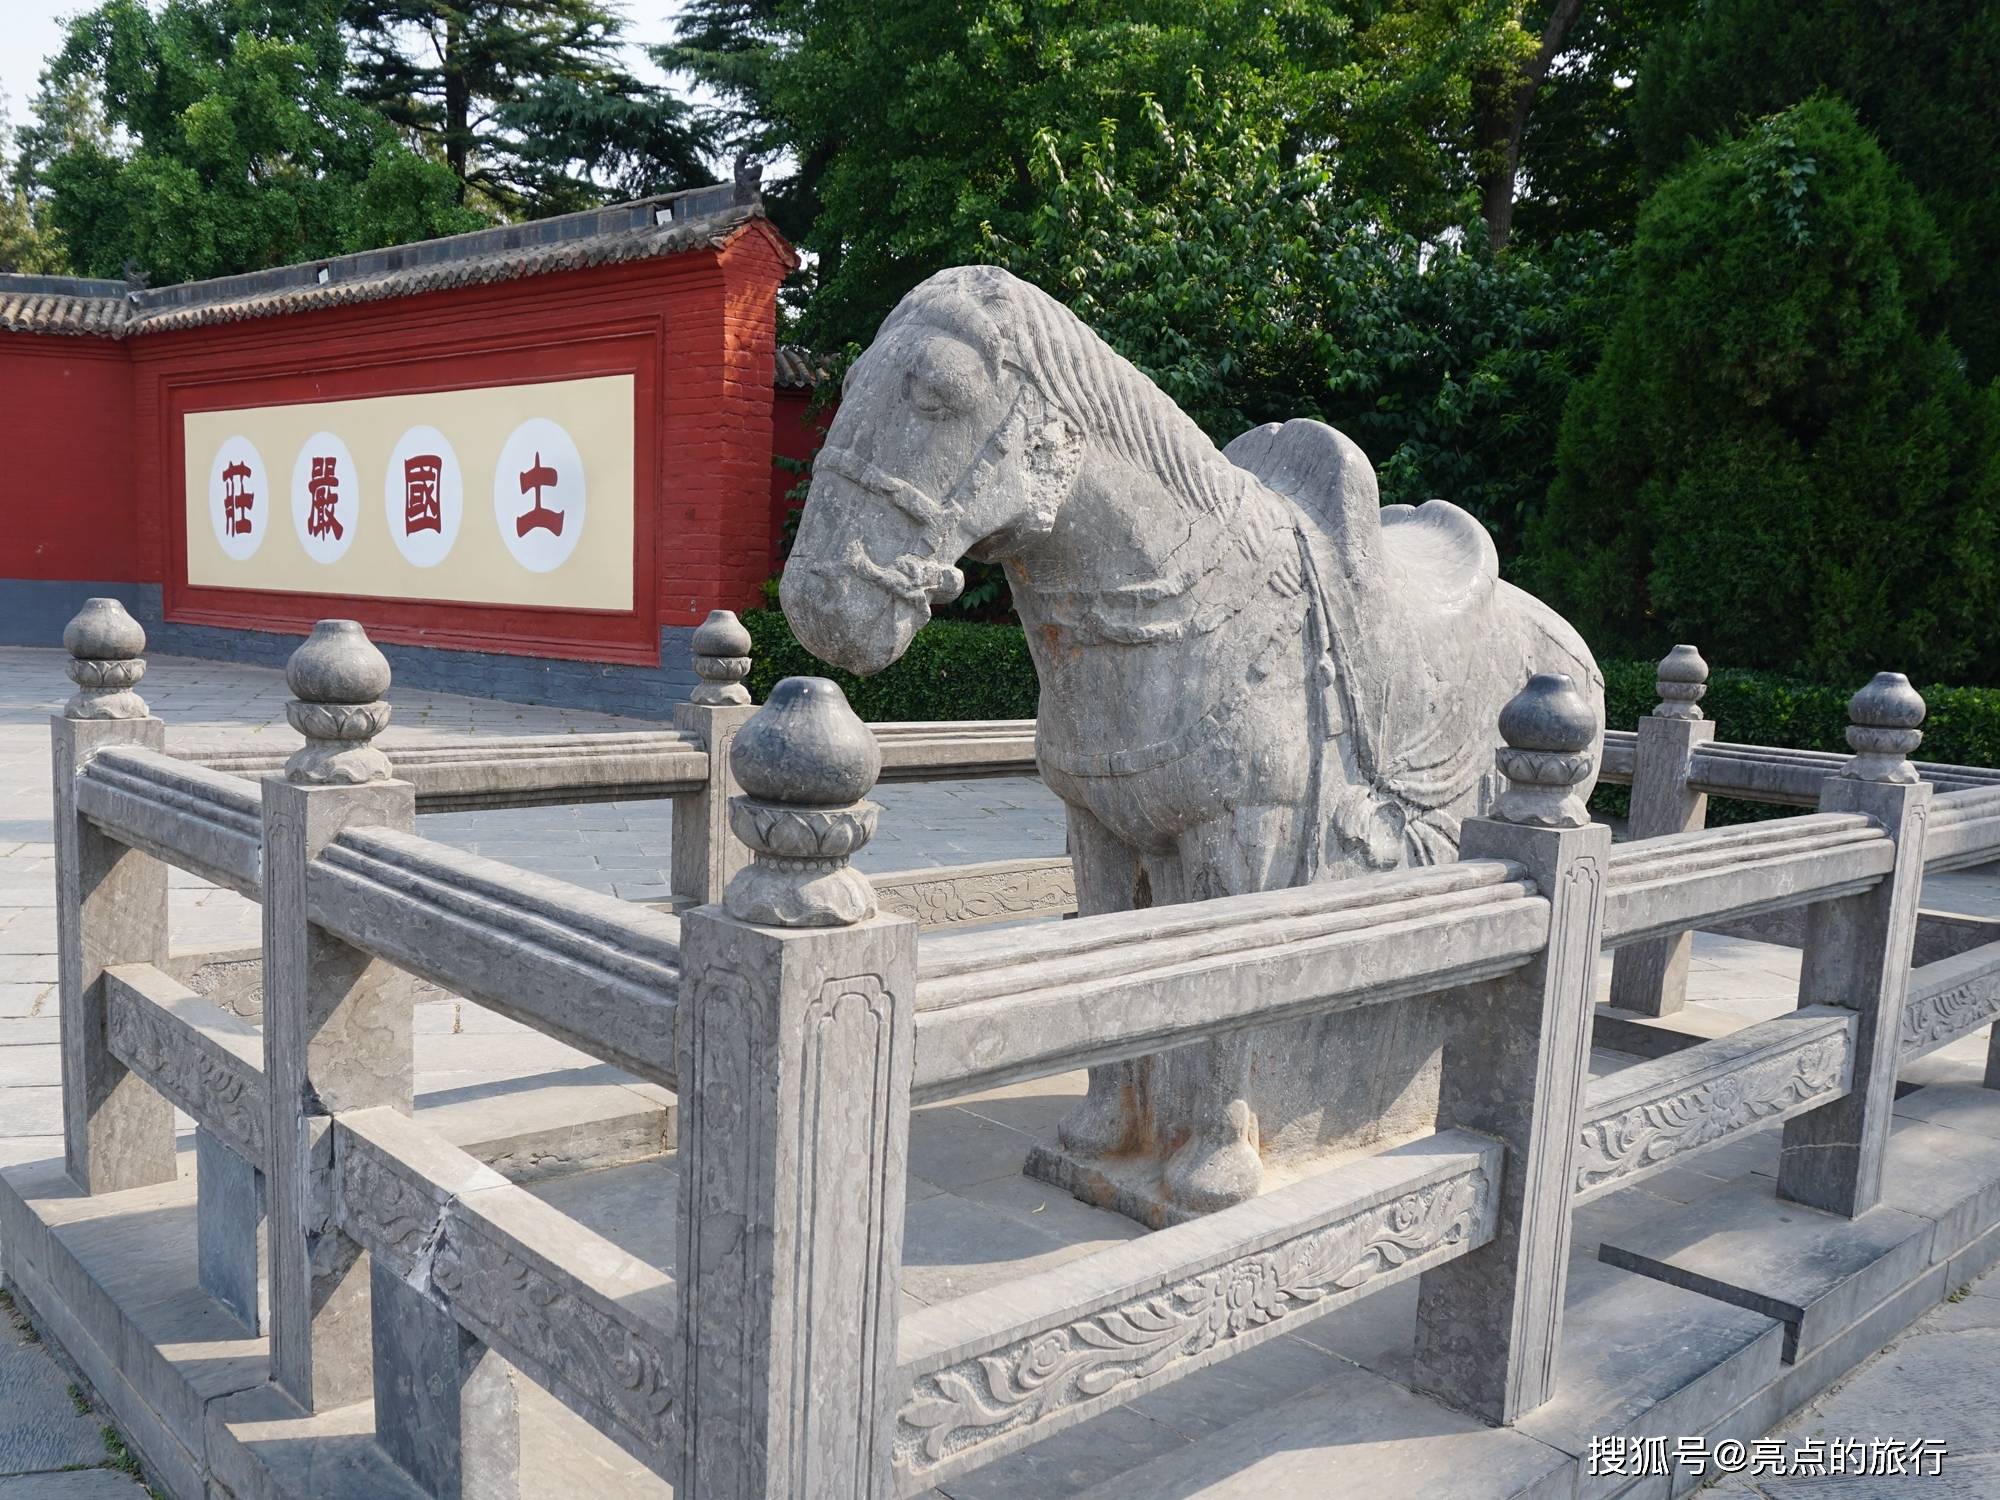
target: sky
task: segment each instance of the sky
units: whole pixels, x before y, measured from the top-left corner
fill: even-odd
[[[20,123],[35,92],[44,59],[57,48],[63,33],[62,19],[90,7],[88,0],[0,0],[0,93],[5,96],[9,121]],[[632,22],[627,34],[634,44],[628,66],[639,76],[658,82],[662,76],[640,49],[642,45],[670,40],[673,16],[680,10],[679,0],[628,0],[624,7]]]

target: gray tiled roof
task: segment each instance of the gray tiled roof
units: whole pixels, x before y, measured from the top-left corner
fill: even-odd
[[[725,184],[580,213],[254,273],[153,289],[134,288],[118,281],[0,275],[0,331],[123,337],[375,301],[597,265],[661,257],[721,245],[763,210],[757,199],[740,200],[734,186]]]
[[[774,386],[781,388],[809,388],[815,385],[824,374],[824,360],[802,345],[788,344],[778,346],[775,353]]]

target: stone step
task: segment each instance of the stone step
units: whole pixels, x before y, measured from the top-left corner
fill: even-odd
[[[1796,1363],[1840,1335],[1933,1268],[1958,1263],[1956,1286],[1984,1269],[1989,1238],[2000,1224],[2000,1094],[1982,1089],[1938,1086],[1917,1091],[1899,1104],[1886,1158],[1883,1203],[1852,1221],[1777,1199],[1774,1161],[1760,1162],[1750,1176],[1693,1204],[1673,1206],[1607,1234],[1599,1253],[1605,1262],[1773,1316],[1786,1325],[1786,1363]]]

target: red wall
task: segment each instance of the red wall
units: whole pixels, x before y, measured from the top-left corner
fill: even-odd
[[[124,345],[97,338],[12,334],[0,339],[0,411],[7,413],[4,453],[0,453],[0,577],[113,582],[149,582],[135,535],[132,478],[132,373]]]
[[[772,418],[772,452],[774,457],[770,488],[771,559],[774,572],[785,520],[797,503],[788,497],[804,476],[774,461],[781,457],[802,462],[814,457],[838,408],[836,404],[810,414],[811,389],[785,388],[775,391]]]
[[[64,442],[16,444],[37,455],[20,487],[8,478],[9,541],[0,576],[160,583],[168,621],[303,633],[328,614],[358,617],[378,640],[601,661],[656,663],[661,625],[697,625],[713,607],[754,607],[771,557],[769,493],[775,290],[792,262],[790,250],[765,221],[752,220],[725,247],[385,301],[107,341],[9,336],[0,340],[0,390],[21,433],[63,433]],[[191,587],[187,582],[182,418],[191,411],[384,395],[628,373],[635,384],[635,540],[633,609],[578,611]],[[88,468],[74,481],[90,508],[74,515],[33,507],[33,492],[63,480],[72,448],[86,450]],[[11,554],[25,545],[33,568],[17,566]]]

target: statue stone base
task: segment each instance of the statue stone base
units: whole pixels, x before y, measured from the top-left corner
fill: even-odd
[[[1260,1193],[1288,1184],[1358,1150],[1376,1150],[1429,1132],[1436,1124],[1443,1028],[1437,1010],[1447,997],[1425,996],[1382,1006],[1273,1025],[1243,1035],[1250,1058],[1252,1130],[1263,1169]],[[1142,1140],[1126,1151],[1091,1155],[1056,1144],[1035,1146],[1024,1165],[1025,1174],[1155,1229],[1203,1217],[1205,1212],[1172,1200],[1165,1183],[1166,1165],[1183,1139]],[[1136,1070],[1153,1108],[1142,1111],[1143,1118],[1187,1118],[1190,1106],[1173,1102],[1194,1092],[1208,1076],[1203,1047],[1192,1047],[1143,1059]]]

